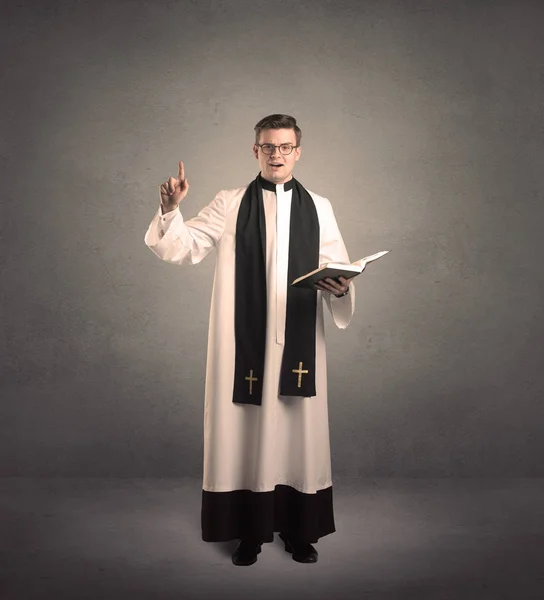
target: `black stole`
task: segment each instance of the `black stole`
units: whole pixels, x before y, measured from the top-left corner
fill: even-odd
[[[262,400],[267,322],[266,241],[266,227],[262,193],[262,188],[276,191],[276,186],[264,179],[260,175],[249,185],[241,201],[236,224],[235,269],[235,370],[233,397],[235,403],[260,405]],[[295,178],[283,184],[285,190],[292,189],[290,224],[285,341],[280,378],[279,395],[310,397],[316,395],[315,382],[315,359],[317,291],[290,286],[292,280],[319,267],[319,222],[314,202],[309,193]]]

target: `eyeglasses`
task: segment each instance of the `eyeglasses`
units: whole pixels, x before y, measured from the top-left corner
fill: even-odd
[[[275,148],[279,148],[281,155],[287,155],[291,154],[294,148],[298,148],[300,146],[286,143],[279,145],[275,145],[266,143],[264,144],[256,144],[256,146],[260,148],[265,155],[272,155],[275,149]]]

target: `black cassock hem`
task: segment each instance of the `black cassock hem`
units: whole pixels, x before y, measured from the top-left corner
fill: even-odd
[[[335,531],[332,496],[332,487],[318,491],[314,494],[306,494],[286,485],[279,485],[271,492],[255,492],[247,490],[238,490],[227,492],[211,492],[203,490],[201,515],[202,539],[208,542],[221,542],[236,539],[251,539],[263,542],[273,542],[274,532],[282,532],[293,539],[316,543],[318,539]]]

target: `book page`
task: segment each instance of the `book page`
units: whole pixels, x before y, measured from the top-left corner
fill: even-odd
[[[367,256],[352,263],[350,264],[364,268],[369,263],[379,258],[380,258],[390,252],[389,250],[385,251],[381,251],[377,253]]]

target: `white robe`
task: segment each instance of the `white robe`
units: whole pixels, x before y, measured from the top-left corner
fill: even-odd
[[[235,242],[237,214],[246,187],[220,191],[212,202],[194,218],[185,222],[179,209],[163,215],[158,209],[145,236],[145,242],[160,259],[176,265],[199,263],[215,247],[217,256],[210,315],[205,392],[203,490],[210,492],[227,492],[235,490],[272,491],[278,485],[287,485],[305,494],[313,494],[332,485],[327,404],[327,377],[322,298],[326,301],[337,327],[344,329],[349,325],[354,309],[354,286],[351,282],[349,294],[339,299],[326,292],[318,292],[316,328],[316,397],[278,397],[279,380],[285,337],[290,212],[292,192],[277,184],[276,193],[262,189],[266,223],[267,324],[262,406],[232,403],[235,365],[234,297],[235,287]],[[320,264],[328,262],[350,262],[329,200],[309,191],[315,203],[320,226]]]

